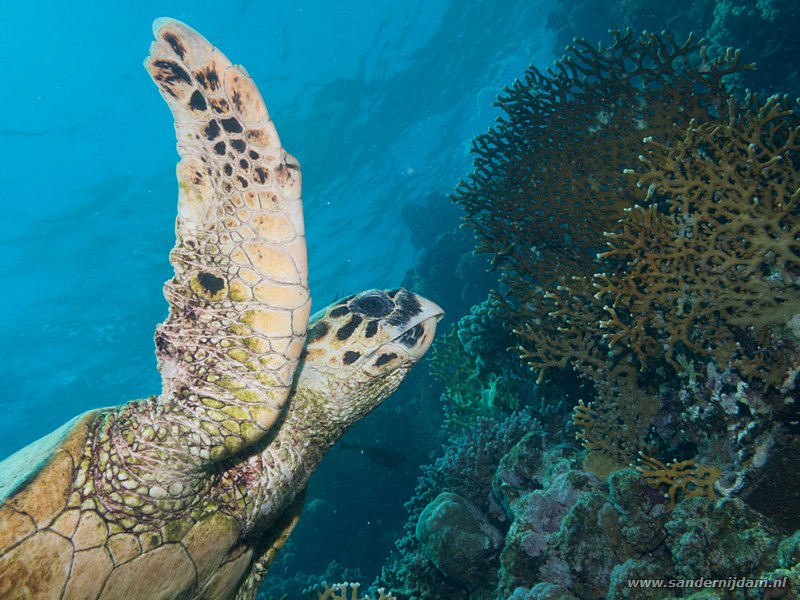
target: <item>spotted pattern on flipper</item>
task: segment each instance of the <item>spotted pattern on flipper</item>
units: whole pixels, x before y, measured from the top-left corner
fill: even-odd
[[[177,241],[170,257],[176,275],[164,286],[170,313],[156,333],[156,348],[163,384],[162,394],[83,414],[0,463],[0,598],[115,600],[254,600],[261,580],[297,521],[307,480],[342,433],[388,397],[428,346],[407,353],[396,341],[417,321],[430,323],[442,310],[430,302],[407,328],[390,327],[382,316],[400,306],[376,289],[340,301],[341,318],[316,321],[309,337],[325,347],[324,364],[310,364],[296,379],[291,406],[282,406],[304,338],[308,308],[299,165],[282,150],[252,81],[194,31],[176,21],[158,20],[147,67],[174,113],[180,155]],[[394,370],[377,370],[377,359],[400,362]],[[282,422],[264,436],[278,411]]]
[[[299,164],[283,148],[257,87],[242,67],[236,66],[195,31],[178,21],[160,20],[154,26],[155,38],[145,65],[173,113],[180,157],[177,169],[179,193],[176,244],[169,257],[176,274],[163,288],[170,307],[169,318],[156,329],[156,349],[164,389],[156,402],[120,414],[108,428],[114,441],[110,462],[117,466],[134,464],[132,476],[146,485],[148,494],[166,502],[180,502],[182,496],[157,482],[166,475],[181,482],[210,463],[232,455],[263,437],[277,419],[287,398],[303,344],[310,305]]]

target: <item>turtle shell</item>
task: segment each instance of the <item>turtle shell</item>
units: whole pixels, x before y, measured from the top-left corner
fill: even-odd
[[[0,464],[0,570],[4,575],[0,580],[0,598],[60,598],[69,578],[76,547],[72,537],[79,541],[87,535],[88,518],[83,520],[80,510],[68,507],[77,469],[82,459],[97,411],[91,411],[75,418],[53,432],[19,451]]]
[[[199,514],[185,514],[160,524],[137,523],[127,529],[119,515],[109,512],[94,499],[80,493],[85,484],[99,418],[106,410],[97,410],[82,415],[0,463],[0,599],[66,600],[77,599],[128,600],[132,599],[165,600],[200,598],[211,600],[231,600],[251,566],[254,549],[237,543],[240,531],[235,518],[221,511],[206,510]]]

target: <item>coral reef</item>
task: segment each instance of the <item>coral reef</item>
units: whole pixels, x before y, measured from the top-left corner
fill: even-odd
[[[778,560],[779,568],[773,571],[764,574],[764,578],[768,580],[776,580],[783,579],[788,581],[792,590],[800,590],[800,530],[793,535],[783,540],[778,547]]]
[[[543,488],[527,492],[510,505],[508,514],[512,521],[506,536],[506,542],[500,557],[500,569],[498,586],[504,595],[522,586],[528,585],[540,579],[564,586],[574,579],[570,574],[567,562],[555,552],[554,542],[566,518],[585,498],[590,497],[600,486],[599,480],[591,474],[570,469],[570,460],[554,460],[554,467],[542,475]],[[602,573],[598,572],[593,576],[602,577]],[[551,453],[548,458],[556,458]]]
[[[628,365],[619,365],[606,375],[597,374],[598,402],[586,404],[581,400],[575,408],[572,420],[577,429],[576,437],[589,452],[584,461],[584,467],[604,478],[617,468],[631,463],[640,452],[652,448],[645,440],[652,421],[658,411],[660,404],[657,398],[636,386],[636,372]]]
[[[784,98],[732,97],[726,79],[750,69],[733,50],[713,55],[693,37],[681,45],[665,34],[634,36],[615,32],[612,46],[593,48],[582,41],[546,75],[532,68],[499,97],[505,117],[473,143],[475,172],[459,184],[453,197],[501,280],[490,301],[457,324],[438,349],[432,369],[450,395],[450,414],[476,414],[461,420],[442,457],[423,471],[398,552],[379,579],[402,600],[419,599],[752,598],[749,589],[681,590],[636,588],[640,580],[677,581],[687,587],[704,578],[798,584],[800,493],[794,477],[798,456],[797,377],[800,367],[800,162],[798,106]],[[574,430],[552,427],[556,415],[543,413],[534,421],[532,406],[506,416],[485,395],[508,378],[510,367],[492,371],[500,332],[513,333],[521,358],[538,375],[537,396],[544,397],[552,383],[573,375]],[[789,597],[797,591],[775,586],[770,597]],[[567,439],[573,432],[584,448],[576,449]]]
[[[330,561],[324,569],[313,574],[288,567],[298,557],[291,557],[283,560],[279,557],[271,566],[268,575],[258,592],[257,600],[294,600],[307,597],[320,592],[324,585],[318,582],[337,581],[362,581],[367,578],[361,569],[347,568],[336,560]],[[290,540],[287,547],[292,555],[295,543]],[[379,593],[375,589],[375,594]]]
[[[676,577],[695,579],[702,577],[718,579],[745,574],[757,574],[777,562],[775,554],[780,538],[776,537],[774,528],[760,516],[738,499],[722,499],[715,503],[699,498],[689,498],[679,504],[665,525],[666,535],[665,542],[674,559]]]
[[[358,591],[360,587],[360,583],[350,583],[346,582],[330,585],[323,581],[323,590],[310,590],[308,593],[309,600],[373,600],[373,598],[367,595],[359,596]],[[378,596],[374,596],[374,600],[397,600],[394,596],[388,593],[383,589],[377,590]],[[350,594],[348,597],[348,590]]]
[[[731,49],[713,59],[704,45],[691,39],[680,45],[667,35],[615,34],[612,46],[594,48],[581,42],[546,75],[531,67],[497,102],[507,115],[474,142],[474,172],[457,186],[453,200],[465,209],[465,224],[476,232],[478,250],[491,254],[501,277],[498,312],[518,337],[519,353],[544,383],[555,372],[574,371],[585,388],[572,419],[589,454],[583,465],[602,477],[635,461],[640,453],[718,464],[727,493],[745,493],[750,473],[764,467],[771,443],[795,427],[800,344],[793,325],[800,310],[800,150],[797,137],[800,125],[796,103],[775,96],[761,103],[752,93],[741,101],[730,95],[725,79],[749,69]],[[735,391],[708,394],[715,377],[738,381]]]
[[[595,49],[583,43],[545,75],[532,68],[499,98],[506,116],[497,127],[475,139],[475,172],[457,186],[454,200],[466,210],[465,225],[475,230],[480,251],[492,253],[494,265],[501,271],[501,312],[517,335],[522,358],[544,379],[547,370],[573,368],[594,386],[593,412],[608,420],[611,435],[597,437],[605,449],[590,456],[600,474],[634,460],[639,450],[651,451],[644,440],[658,407],[657,381],[639,376],[643,366],[637,348],[639,330],[633,327],[625,340],[615,339],[606,305],[594,285],[617,259],[597,255],[606,243],[605,233],[616,233],[627,209],[644,200],[635,178],[625,173],[641,152],[642,137],[656,135],[667,143],[677,140],[693,119],[713,119],[727,95],[723,77],[746,68],[732,51],[714,60],[693,39],[679,45],[670,38],[646,35],[637,40],[630,34],[616,34],[612,47]],[[582,440],[592,445],[591,433],[585,431]],[[574,106],[576,110],[562,110],[561,106]]]
[[[434,345],[429,364],[431,373],[444,387],[442,398],[445,427],[451,435],[458,435],[462,430],[475,422],[478,417],[501,417],[532,403],[537,399],[536,387],[530,378],[530,374],[519,361],[513,349],[515,341],[505,322],[497,313],[498,302],[492,297],[474,307],[451,328],[449,332],[439,337]]]
[[[581,451],[544,441],[534,432],[520,436],[523,419],[491,424],[487,420],[445,449],[450,461],[435,466],[452,476],[465,468],[451,459],[466,452],[462,446],[490,448],[488,454],[472,455],[483,466],[471,483],[462,485],[452,477],[424,480],[420,495],[410,503],[409,536],[398,544],[398,554],[384,570],[379,584],[391,588],[399,600],[436,600],[612,598],[675,598],[680,594],[657,589],[652,596],[632,587],[635,580],[686,581],[685,586],[700,578],[723,580],[797,580],[800,532],[788,535],[738,498],[711,499],[706,479],[692,465],[686,478],[701,477],[702,496],[687,483],[684,493],[666,494],[652,486],[654,469],[621,468],[604,480],[581,468]],[[651,463],[659,469],[680,478],[683,465]],[[706,598],[746,598],[721,588]],[[475,499],[467,501],[460,493],[447,490],[459,489]],[[431,550],[430,535],[438,538]],[[455,539],[467,540],[463,545],[455,545]],[[503,542],[497,546],[498,532]]]

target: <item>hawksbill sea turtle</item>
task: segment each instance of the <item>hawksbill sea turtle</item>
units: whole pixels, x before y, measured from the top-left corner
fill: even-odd
[[[158,19],[146,67],[172,111],[181,159],[177,168],[179,190],[176,244],[169,257],[176,274],[164,286],[170,314],[156,329],[155,339],[162,394],[116,407],[88,411],[0,463],[0,599],[252,600],[275,555],[296,525],[309,477],[342,433],[386,399],[429,348],[442,310],[434,303],[405,290],[370,290],[338,301],[311,318],[299,164],[283,148],[253,79],[191,28],[175,20]]]

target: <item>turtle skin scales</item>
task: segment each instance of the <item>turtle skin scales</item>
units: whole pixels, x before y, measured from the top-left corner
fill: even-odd
[[[352,425],[390,396],[431,345],[442,311],[436,304],[405,289],[369,290],[343,299],[309,317],[311,306],[301,192],[301,166],[282,146],[254,80],[195,31],[178,21],[159,18],[145,66],[173,113],[179,152],[176,243],[169,257],[176,274],[163,286],[170,314],[156,329],[155,342],[162,393],[119,406],[88,411],[0,463],[0,600],[254,600],[260,583],[300,517],[307,481],[331,446]]]

